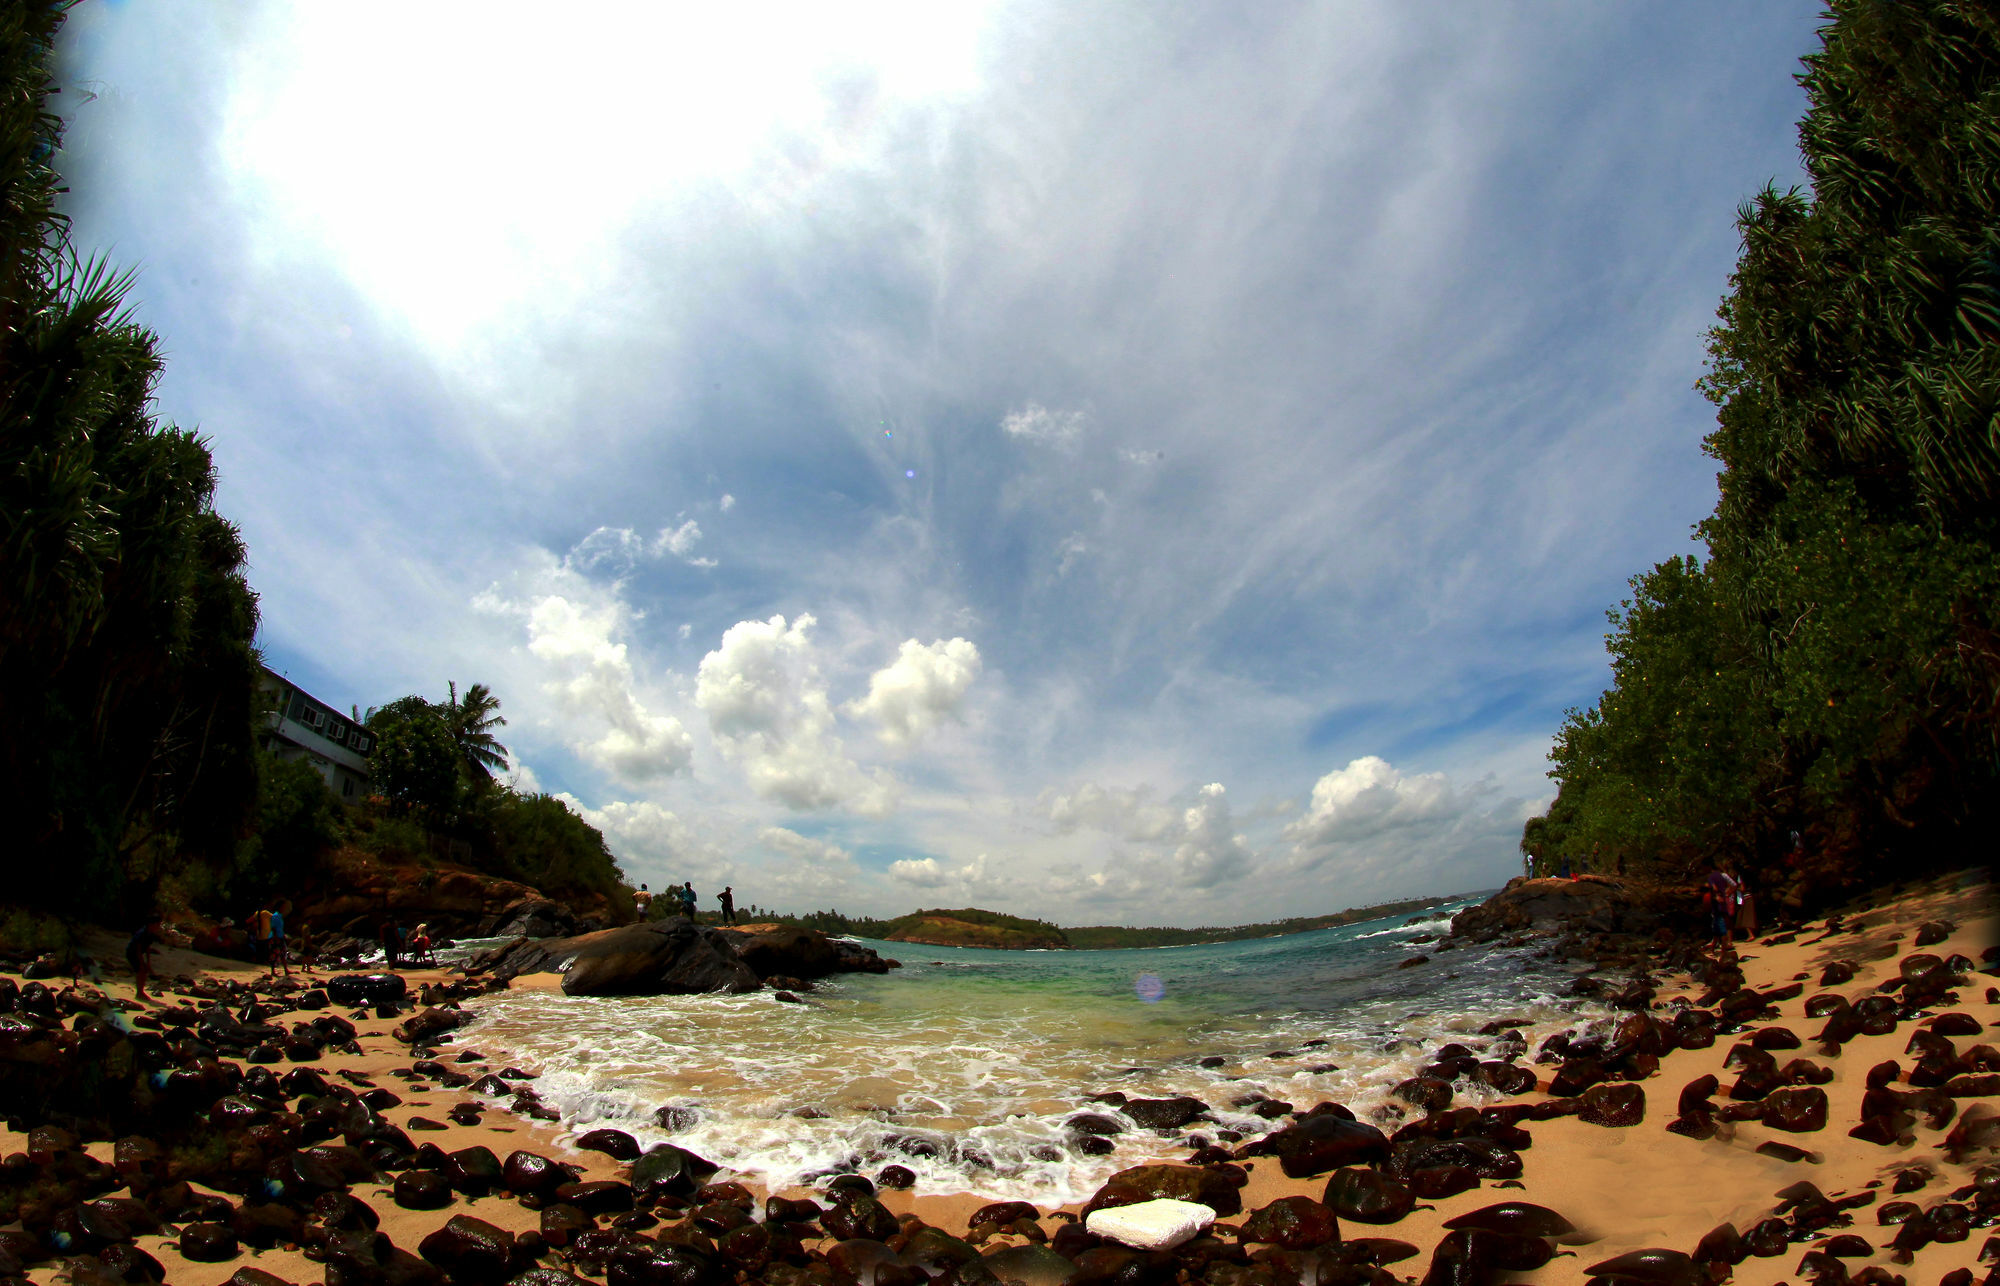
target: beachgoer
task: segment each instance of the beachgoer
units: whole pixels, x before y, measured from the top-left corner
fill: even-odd
[[[683,913],[691,922],[697,918],[697,895],[692,888],[691,881],[685,882],[680,892],[680,900],[682,904]]]
[[[250,917],[250,931],[252,955],[256,962],[262,964],[269,960],[272,936],[271,911],[267,908],[260,908]]]
[[[393,970],[398,966],[400,942],[400,931],[392,920],[386,920],[381,923],[379,931],[379,940],[384,954],[385,968]]]
[[[412,964],[427,963],[435,965],[436,961],[433,951],[433,944],[428,932],[428,924],[420,923],[416,927],[410,942],[409,959]]]
[[[650,910],[653,895],[648,891],[648,887],[643,881],[638,890],[633,896],[633,900],[638,919],[646,920],[651,918]]]
[[[315,970],[316,956],[309,928],[304,922],[299,921],[295,935],[297,942],[296,952],[300,959],[302,972],[310,974]]]
[[[733,895],[731,887],[725,886],[724,890],[718,895],[722,923],[731,924],[735,923]]]
[[[289,977],[285,922],[284,913],[291,907],[289,901],[280,900],[266,913],[270,934],[267,947],[268,971],[274,973],[282,966],[284,977]]]
[[[1733,921],[1733,930],[1745,940],[1754,939],[1757,934],[1757,919],[1754,893],[1747,881],[1732,869],[1730,873],[1737,886],[1737,904]]]
[[[1718,948],[1726,946],[1731,942],[1736,906],[1737,883],[1720,864],[1714,864],[1703,884],[1701,897],[1710,917],[1710,944]]]
[[[126,958],[134,972],[136,980],[135,995],[139,1001],[149,1000],[145,990],[146,983],[151,974],[151,954],[160,942],[162,923],[160,915],[155,913],[132,935],[125,949]]]

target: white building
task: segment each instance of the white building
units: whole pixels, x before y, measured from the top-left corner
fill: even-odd
[[[259,734],[259,745],[286,758],[304,758],[320,771],[335,796],[352,803],[367,795],[368,771],[366,755],[372,744],[372,735],[358,723],[265,667],[259,687],[272,697],[265,730]]]

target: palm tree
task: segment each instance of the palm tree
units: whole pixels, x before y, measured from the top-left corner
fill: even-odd
[[[471,683],[461,699],[454,683],[449,684],[450,696],[444,713],[468,780],[478,786],[490,781],[493,773],[508,769],[507,748],[496,741],[491,729],[505,725],[507,721],[497,713],[501,704],[484,683]]]

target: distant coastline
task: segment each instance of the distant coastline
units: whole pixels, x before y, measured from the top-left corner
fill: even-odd
[[[1273,938],[1428,910],[1472,897],[1479,893],[1458,894],[1408,899],[1339,911],[1324,915],[1233,926],[1174,927],[1092,926],[1064,929],[1051,923],[973,908],[923,910],[873,927],[856,926],[852,932],[878,940],[919,945],[1007,950],[1095,950],[1148,948],[1208,944],[1252,938]]]

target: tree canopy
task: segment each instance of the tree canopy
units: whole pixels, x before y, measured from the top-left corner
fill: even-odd
[[[1720,463],[1718,506],[1696,531],[1709,557],[1671,559],[1632,580],[1634,596],[1610,615],[1613,685],[1593,708],[1571,712],[1550,756],[1559,792],[1547,815],[1528,823],[1522,845],[1547,865],[1564,858],[1584,867],[1636,862],[1681,872],[1713,857],[1735,861],[1786,899],[1801,903],[1932,863],[1984,860],[1993,851],[2000,756],[2000,204],[2000,16],[1988,7],[1940,1],[1838,0],[1800,79],[1811,104],[1799,132],[1811,192],[1765,190],[1738,212],[1743,249],[1709,341],[1710,365],[1699,385],[1718,409],[1704,449]]]
[[[123,893],[145,899],[165,868],[187,862],[230,863],[256,794],[252,719],[257,605],[243,574],[246,552],[236,529],[214,509],[215,472],[207,444],[196,433],[157,420],[151,402],[161,364],[156,337],[132,321],[123,304],[132,278],[77,252],[58,204],[57,160],[64,124],[51,107],[53,45],[68,6],[48,0],[25,0],[0,13],[0,587],[0,809],[32,860],[15,863],[13,897],[65,910],[106,908]]]

